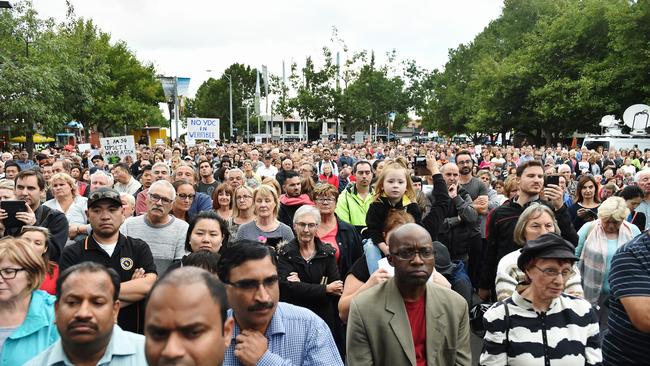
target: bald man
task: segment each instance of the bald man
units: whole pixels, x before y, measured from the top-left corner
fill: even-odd
[[[390,236],[388,261],[395,269],[394,277],[361,293],[352,301],[347,329],[347,365],[413,365],[418,364],[441,365],[470,365],[472,360],[469,342],[469,324],[467,303],[461,296],[449,289],[436,285],[429,280],[434,268],[434,249],[431,237],[425,229],[416,224],[406,224],[395,230]]]

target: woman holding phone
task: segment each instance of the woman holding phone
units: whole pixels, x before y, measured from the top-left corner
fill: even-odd
[[[585,223],[596,220],[598,217],[598,208],[600,205],[600,199],[597,193],[597,183],[593,176],[587,175],[582,175],[579,180],[576,190],[576,198],[574,204],[569,209],[569,213],[571,217],[573,225],[577,232]]]

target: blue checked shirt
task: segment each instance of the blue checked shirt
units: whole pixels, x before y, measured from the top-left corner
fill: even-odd
[[[265,335],[268,340],[268,348],[257,364],[258,366],[295,365],[303,365],[344,366],[328,326],[323,320],[308,309],[280,302],[277,307],[274,315],[266,331]],[[242,331],[235,322],[231,343],[225,354],[224,366],[230,366],[241,365],[234,353],[236,342],[235,338]],[[232,308],[227,314],[232,317]]]

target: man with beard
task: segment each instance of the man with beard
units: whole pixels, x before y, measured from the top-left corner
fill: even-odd
[[[31,366],[54,365],[144,365],[146,361],[144,354],[144,336],[123,330],[119,325],[115,324],[121,304],[119,299],[120,293],[120,285],[119,276],[114,270],[92,262],[85,262],[69,268],[61,274],[57,281],[57,298],[55,304],[56,326],[62,338],[26,364]]]
[[[19,221],[19,225],[14,227],[6,227],[3,235],[8,235],[17,236],[24,225],[40,226],[49,229],[51,235],[48,240],[47,251],[50,259],[54,261],[58,262],[64,246],[67,241],[69,232],[69,225],[66,216],[61,212],[41,204],[41,196],[45,189],[45,180],[40,173],[31,169],[19,172],[15,178],[15,193],[16,199],[25,202],[25,210],[16,213],[15,218]],[[4,220],[8,217],[8,213],[0,208],[0,220]]]
[[[307,194],[301,194],[301,178],[299,174],[293,170],[287,173],[283,189],[286,193],[280,196],[280,206],[278,214],[278,220],[288,226],[293,228],[293,218],[296,211],[304,205],[314,206],[314,203]]]
[[[143,319],[144,300],[157,276],[152,253],[147,243],[142,240],[121,235],[119,230],[124,220],[120,193],[110,188],[100,188],[90,194],[88,202],[88,217],[92,230],[92,234],[86,238],[64,248],[59,268],[62,272],[67,268],[83,262],[94,262],[103,265],[116,271],[119,277],[120,286],[119,297],[121,310],[118,317],[118,323],[123,329],[138,333],[143,333]]]
[[[402,226],[393,231],[388,240],[389,250],[388,261],[394,268],[394,277],[357,295],[351,303],[347,329],[347,364],[352,365],[471,365],[471,354],[469,340],[469,324],[467,304],[463,298],[452,290],[436,285],[430,279],[435,263],[433,242],[427,231],[419,225],[411,223]]]
[[[204,193],[211,197],[214,190],[219,184],[214,177],[214,169],[209,161],[202,161],[199,165],[199,170],[200,180],[198,185],[197,192]]]
[[[218,264],[218,276],[226,285],[227,297],[231,307],[227,315],[233,317],[235,322],[230,344],[225,355],[224,365],[293,365],[334,366],[343,365],[332,336],[325,322],[311,311],[290,304],[279,302],[279,280],[275,252],[269,247],[253,241],[238,241],[224,250]]]
[[[230,345],[234,320],[227,317],[228,306],[224,284],[215,276],[203,269],[191,266],[186,266],[170,272],[161,278],[152,289],[147,304],[145,326],[145,351],[148,363],[152,366],[177,364],[203,366],[222,365],[225,349]]]
[[[488,189],[484,183],[478,178],[472,176],[472,169],[475,164],[469,151],[465,150],[459,150],[454,157],[459,170],[458,184],[468,193],[472,201],[471,205],[478,215],[479,229],[482,238],[478,240],[473,240],[469,248],[469,253],[468,272],[473,281],[480,275],[480,266],[484,248],[487,244],[485,238],[485,230],[489,205]]]
[[[572,223],[567,208],[564,204],[563,191],[559,186],[551,184],[544,188],[544,170],[541,162],[536,160],[530,160],[518,167],[516,173],[519,180],[519,188],[517,196],[492,211],[488,220],[488,244],[483,258],[482,275],[479,280],[479,296],[484,300],[488,300],[494,287],[496,274],[497,266],[502,257],[521,247],[514,242],[514,231],[518,218],[531,203],[536,202],[549,206],[554,212],[562,237],[577,246],[578,237]],[[544,199],[539,196],[543,193]]]
[[[443,222],[438,233],[438,240],[448,248],[452,261],[457,262],[462,261],[464,267],[467,269],[470,262],[475,261],[473,249],[480,245],[481,240],[480,231],[480,222],[478,212],[473,206],[471,196],[459,183],[459,169],[457,165],[453,163],[447,163],[441,168],[441,172],[448,189],[448,194],[451,200],[446,213],[446,217]],[[473,272],[467,271],[472,279]],[[433,201],[433,195],[429,197]]]
[[[185,221],[176,218],[170,214],[176,195],[173,185],[164,179],[152,184],[147,193],[147,210],[144,215],[128,218],[120,228],[120,232],[126,236],[145,240],[151,249],[157,271],[161,274],[165,272],[172,262],[180,260],[185,253],[185,241],[188,225]]]
[[[373,177],[372,167],[369,161],[361,160],[355,163],[353,167],[353,174],[355,178],[354,184],[349,184],[341,193],[338,198],[335,212],[338,218],[354,226],[360,234],[366,226],[366,216],[370,205],[373,199],[373,189],[371,185]]]

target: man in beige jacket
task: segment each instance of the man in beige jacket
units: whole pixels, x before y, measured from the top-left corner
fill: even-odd
[[[354,299],[351,305],[347,328],[347,362],[348,366],[363,365],[431,365],[471,365],[471,359],[468,311],[467,303],[462,297],[451,290],[439,286],[428,280],[434,268],[434,251],[431,237],[425,229],[416,224],[406,224],[393,232],[389,239],[389,262],[395,269],[395,277],[360,294]]]

